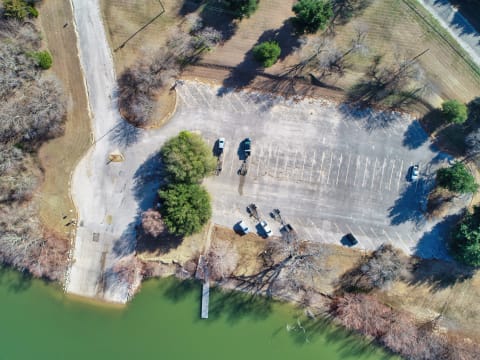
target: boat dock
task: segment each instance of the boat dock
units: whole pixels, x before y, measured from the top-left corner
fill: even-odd
[[[201,318],[204,319],[208,319],[209,307],[209,292],[210,288],[208,280],[203,283],[202,288],[202,295],[201,314]]]

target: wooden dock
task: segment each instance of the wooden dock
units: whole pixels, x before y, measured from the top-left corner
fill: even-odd
[[[204,319],[208,319],[209,307],[209,292],[210,288],[208,279],[203,283],[202,290],[202,297],[201,314],[201,318]]]

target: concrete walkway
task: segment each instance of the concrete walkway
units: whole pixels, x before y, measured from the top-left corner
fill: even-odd
[[[457,41],[470,56],[475,63],[480,67],[480,33],[476,31],[474,27],[451,5],[449,1],[445,0],[418,0],[438,21]]]

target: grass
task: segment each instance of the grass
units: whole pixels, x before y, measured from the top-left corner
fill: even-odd
[[[49,71],[61,81],[65,92],[68,104],[68,111],[64,135],[45,144],[39,149],[39,157],[44,173],[44,181],[35,198],[39,207],[40,217],[44,225],[51,230],[64,237],[71,232],[72,226],[68,227],[64,226],[73,218],[76,218],[75,208],[70,196],[70,176],[75,167],[90,145],[90,119],[88,113],[88,107],[84,83],[77,54],[76,37],[72,24],[72,14],[69,2],[61,0],[50,0],[41,4],[40,24],[45,36],[46,45],[55,59],[52,67]],[[63,27],[66,22],[71,25]]]

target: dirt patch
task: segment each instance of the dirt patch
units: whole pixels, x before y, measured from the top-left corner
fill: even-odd
[[[73,232],[72,219],[76,218],[75,208],[70,196],[70,176],[76,165],[91,144],[90,121],[84,82],[77,53],[77,40],[72,21],[72,12],[69,1],[55,0],[42,3],[40,10],[40,24],[42,31],[45,35],[46,44],[53,57],[53,66],[49,71],[61,81],[68,103],[68,110],[64,135],[45,144],[39,149],[39,158],[44,171],[44,181],[36,198],[39,205],[41,219],[45,226],[60,235],[65,236]]]

